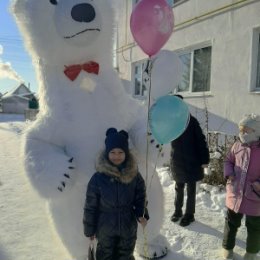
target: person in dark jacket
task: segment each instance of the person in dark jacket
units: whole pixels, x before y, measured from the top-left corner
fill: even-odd
[[[96,168],[97,172],[93,175],[88,184],[84,212],[84,234],[92,240],[96,237],[97,241],[96,260],[134,260],[133,254],[137,236],[137,223],[139,222],[144,228],[149,218],[146,208],[146,199],[145,182],[138,170],[136,161],[129,150],[128,143],[128,134],[125,130],[118,131],[114,128],[109,128],[106,133],[105,145],[105,149],[99,157],[97,163]]]
[[[39,109],[39,106],[38,101],[34,96],[29,102],[29,109]]]
[[[196,118],[191,115],[187,128],[181,136],[171,142],[171,171],[173,178],[175,181],[175,202],[174,200],[175,210],[170,220],[177,223],[181,218],[180,225],[185,227],[195,220],[194,215],[195,211],[196,193],[196,182],[202,180],[204,176],[204,168],[208,167],[209,159],[209,152],[206,140],[199,123]],[[184,216],[182,210],[184,199],[184,192],[185,184],[187,187],[187,197],[185,213]],[[178,97],[182,99],[182,95],[175,95]]]

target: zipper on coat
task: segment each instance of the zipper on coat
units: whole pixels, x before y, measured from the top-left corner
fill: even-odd
[[[117,187],[116,185],[117,189],[117,201],[118,215],[118,229],[120,235],[121,233],[121,222],[120,215],[119,200],[119,182],[117,179]]]

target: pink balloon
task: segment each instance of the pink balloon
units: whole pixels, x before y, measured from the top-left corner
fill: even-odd
[[[174,17],[172,9],[166,1],[167,0],[141,0],[135,7],[131,15],[130,24],[131,31],[135,40],[139,46],[147,55],[151,56],[156,54],[164,45],[168,40],[173,32],[174,22]]]

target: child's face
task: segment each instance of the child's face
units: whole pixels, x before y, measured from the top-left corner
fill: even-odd
[[[118,166],[122,164],[125,160],[126,156],[125,152],[121,149],[119,148],[115,148],[111,150],[108,155],[109,160],[115,165]]]

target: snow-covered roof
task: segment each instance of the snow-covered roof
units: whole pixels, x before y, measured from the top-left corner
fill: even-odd
[[[8,100],[16,100],[29,101],[30,99],[31,98],[21,95],[10,95],[8,96],[2,97],[2,102],[7,101],[7,99],[9,103],[10,101]]]
[[[21,97],[25,96],[29,94],[33,94],[35,93],[31,92],[29,88],[23,83],[18,86],[17,86],[10,91],[6,93],[1,97],[3,98],[10,97],[14,95],[17,96],[21,96]]]

